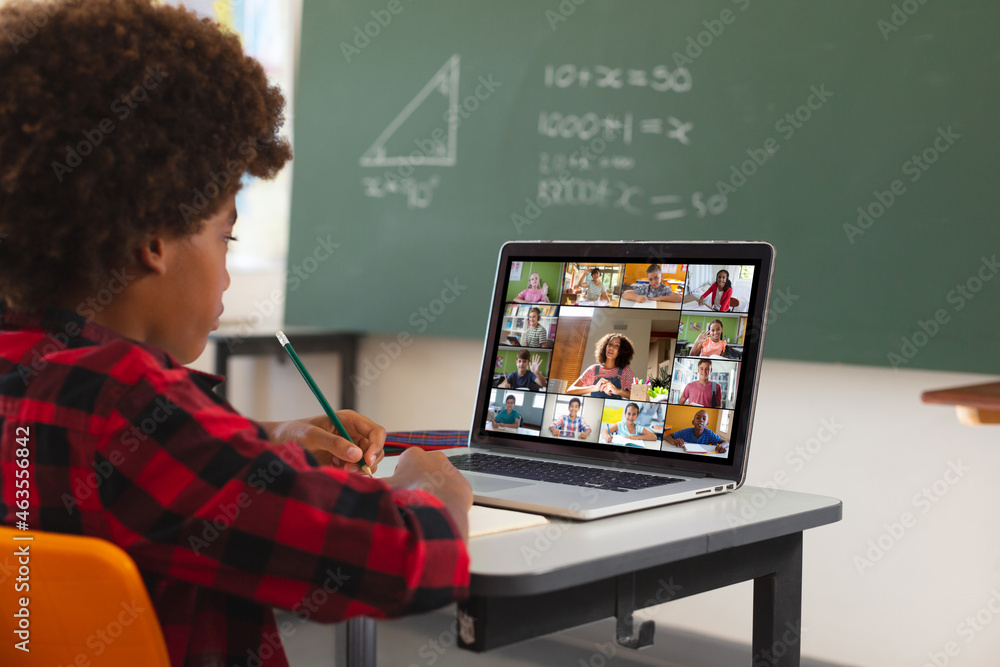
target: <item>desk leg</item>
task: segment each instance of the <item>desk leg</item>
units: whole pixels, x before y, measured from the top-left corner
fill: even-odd
[[[357,389],[353,383],[352,378],[356,376],[357,368],[357,353],[359,345],[358,336],[354,335],[347,335],[341,344],[340,351],[341,371],[340,375],[341,397],[341,406],[345,409],[356,410],[357,396]]]
[[[335,637],[335,651],[334,664],[338,667],[376,667],[376,626],[374,620],[364,617],[359,617],[347,621],[336,626]]]
[[[225,378],[222,383],[215,388],[217,395],[227,401],[227,387],[228,381],[227,377],[228,371],[228,363],[230,355],[229,343],[225,340],[217,340],[215,347],[215,355],[214,370],[215,374]]]
[[[800,664],[802,577],[802,536],[800,532],[792,539],[776,540],[772,542],[781,543],[781,550],[772,554],[775,572],[754,578],[753,601],[752,665],[765,664],[776,667],[796,667]]]

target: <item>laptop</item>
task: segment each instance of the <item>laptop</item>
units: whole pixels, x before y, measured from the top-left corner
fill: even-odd
[[[468,446],[446,453],[471,483],[477,504],[586,520],[724,493],[741,487],[745,478],[775,251],[767,242],[610,242],[531,241],[505,243],[499,254],[478,390]],[[548,285],[547,293],[529,285]]]

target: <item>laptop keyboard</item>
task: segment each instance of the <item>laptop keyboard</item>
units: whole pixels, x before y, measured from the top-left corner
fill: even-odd
[[[684,481],[683,479],[624,471],[601,469],[578,465],[490,455],[481,453],[473,453],[449,458],[458,470],[486,473],[515,478],[548,482],[621,492],[644,489]]]

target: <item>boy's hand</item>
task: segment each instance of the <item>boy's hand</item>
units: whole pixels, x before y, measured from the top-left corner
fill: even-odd
[[[537,376],[540,376],[540,369],[541,357],[538,353],[532,356],[530,363],[530,368],[531,372]]]
[[[281,422],[261,422],[271,442],[296,441],[306,449],[323,465],[337,465],[353,472],[360,471],[361,463],[366,463],[373,472],[377,469],[377,465],[384,456],[385,429],[369,419],[351,410],[342,410],[337,412],[338,417],[354,441],[354,445],[336,433],[336,428],[325,414],[310,418]]]
[[[468,539],[468,512],[472,505],[473,497],[471,485],[451,463],[442,452],[427,452],[415,447],[409,447],[401,454],[393,476],[383,479],[390,486],[395,488],[424,490],[437,497],[447,508],[463,539]]]

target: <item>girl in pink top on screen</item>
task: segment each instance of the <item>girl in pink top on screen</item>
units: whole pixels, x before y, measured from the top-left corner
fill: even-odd
[[[536,303],[549,302],[548,293],[548,287],[547,283],[541,283],[539,274],[536,272],[532,272],[529,277],[528,289],[522,290],[514,299],[515,303]]]
[[[722,339],[723,331],[723,324],[721,320],[715,319],[709,324],[707,332],[702,331],[692,345],[690,356],[701,356],[705,357],[715,355],[722,356],[726,348],[727,342]]]
[[[729,272],[723,269],[717,273],[717,279],[708,290],[704,292],[698,300],[700,304],[710,307],[718,312],[728,312],[730,308],[730,302],[733,292],[732,284],[729,279]],[[710,303],[705,303],[704,299],[710,295]]]

